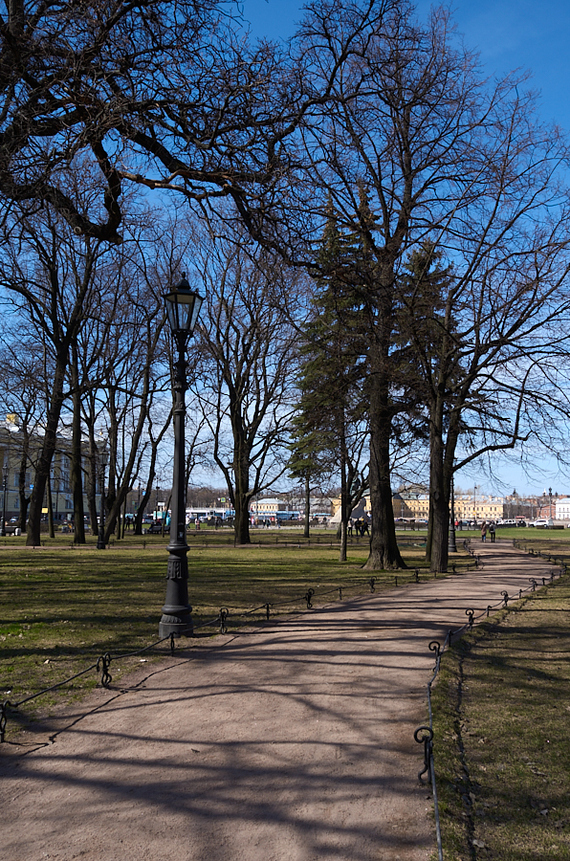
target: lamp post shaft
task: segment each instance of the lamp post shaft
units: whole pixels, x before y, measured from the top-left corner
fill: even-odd
[[[549,519],[552,519],[552,489],[553,488],[549,487]]]
[[[191,636],[193,631],[191,608],[188,601],[188,566],[187,555],[189,548],[186,540],[185,419],[186,409],[185,404],[186,382],[185,333],[176,332],[175,337],[178,350],[178,359],[174,366],[174,406],[173,410],[174,430],[174,454],[170,533],[170,540],[167,549],[170,555],[168,560],[166,597],[159,626],[159,637],[163,638],[171,635],[180,636]]]
[[[105,464],[103,461],[100,466],[100,518],[99,527],[97,533],[97,549],[106,549],[105,538]]]

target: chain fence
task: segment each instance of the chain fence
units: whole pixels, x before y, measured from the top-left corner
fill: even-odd
[[[433,716],[431,695],[432,687],[440,671],[442,657],[453,641],[459,638],[467,631],[472,629],[476,621],[490,616],[492,611],[496,609],[508,608],[511,601],[521,600],[525,594],[535,592],[538,587],[553,583],[556,576],[561,577],[568,573],[567,565],[563,557],[558,561],[551,554],[536,552],[532,554],[548,560],[549,564],[559,564],[559,568],[551,571],[549,576],[533,577],[529,578],[529,586],[524,589],[520,588],[517,595],[511,595],[505,590],[501,591],[501,598],[496,603],[487,605],[485,609],[478,614],[471,608],[465,610],[467,620],[464,625],[447,632],[443,645],[438,641],[430,641],[428,648],[435,654],[435,663],[432,675],[427,685],[428,723],[417,728],[414,733],[414,740],[423,746],[424,761],[422,770],[417,774],[420,781],[424,779],[431,784],[435,820],[438,861],[444,861],[434,759],[434,741]]]

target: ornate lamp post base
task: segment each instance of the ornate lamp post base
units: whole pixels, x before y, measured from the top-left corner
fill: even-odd
[[[167,580],[167,587],[165,603],[161,610],[163,614],[159,624],[159,635],[161,639],[172,635],[176,637],[193,635],[193,624],[191,614],[192,608],[188,602],[188,585],[187,545],[168,547],[170,554],[168,563]]]
[[[182,637],[193,637],[193,624],[190,612],[185,619],[181,614],[173,615],[163,614],[159,623],[159,638],[163,639],[172,635],[177,638]]]

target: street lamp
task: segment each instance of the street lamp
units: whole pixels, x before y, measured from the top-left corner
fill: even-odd
[[[7,492],[8,472],[8,467],[7,463],[4,463],[2,471],[2,516],[0,530],[0,535],[5,538],[6,534],[6,527],[5,523],[6,515],[6,496]]]
[[[549,519],[552,519],[552,487],[549,487]]]
[[[184,433],[186,378],[186,363],[185,350],[187,341],[196,324],[204,298],[197,292],[191,289],[184,272],[181,281],[168,293],[163,296],[170,326],[178,351],[178,359],[173,365],[173,391],[174,447],[172,505],[168,551],[170,555],[168,560],[166,598],[159,626],[160,639],[170,636],[191,636],[193,631],[191,608],[188,602],[188,572],[186,532],[185,440]]]
[[[100,460],[100,476],[99,480],[100,486],[100,520],[97,535],[97,549],[106,549],[105,538],[105,477],[107,457],[106,449],[103,447],[101,451]]]

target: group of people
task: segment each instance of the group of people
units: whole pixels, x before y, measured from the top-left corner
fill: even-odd
[[[355,535],[362,537],[365,535],[369,535],[369,525],[367,520],[359,518],[354,521],[351,517],[348,522],[347,535],[353,535],[354,530],[356,530]]]
[[[483,522],[481,529],[481,538],[482,542],[486,542],[487,535],[488,533],[492,544],[494,543],[496,538],[495,531],[495,526],[493,522],[489,523]]]

